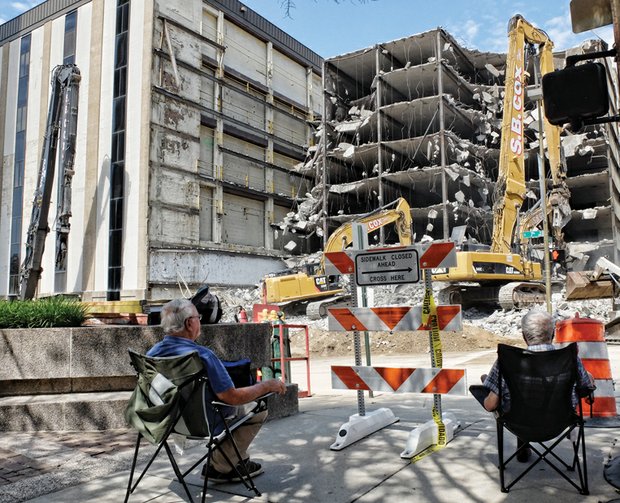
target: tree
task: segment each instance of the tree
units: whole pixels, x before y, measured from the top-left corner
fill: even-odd
[[[287,17],[291,17],[291,11],[295,9],[296,6],[293,0],[279,0],[281,6],[285,11]],[[352,3],[367,3],[367,1],[378,1],[376,0],[349,0]],[[342,3],[347,0],[332,0],[337,4]],[[314,0],[315,3],[319,0]]]

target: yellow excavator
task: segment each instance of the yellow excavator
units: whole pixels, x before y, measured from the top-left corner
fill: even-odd
[[[505,309],[545,302],[545,289],[542,280],[541,264],[524,257],[525,249],[519,249],[520,213],[526,194],[524,155],[524,137],[525,93],[528,78],[526,57],[538,45],[541,76],[553,71],[552,42],[544,32],[534,27],[518,14],[511,19],[508,30],[509,42],[507,57],[504,104],[499,167],[493,210],[493,231],[490,249],[467,251],[457,251],[457,265],[433,275],[434,280],[454,283],[440,292],[439,296],[441,303],[473,305],[485,303],[498,304]],[[560,128],[552,125],[544,118],[547,152],[552,178],[552,187],[548,198],[549,204],[544,213],[540,210],[540,221],[551,212],[553,233],[556,241],[561,242],[563,227],[570,217],[569,192],[565,181],[566,175],[560,156]],[[523,224],[530,225],[537,220],[534,212]]]
[[[264,278],[262,284],[262,299],[264,303],[281,305],[287,303],[310,301],[319,301],[310,303],[306,306],[308,315],[319,314],[324,310],[323,299],[343,294],[343,290],[339,284],[339,276],[329,276],[325,275],[324,257],[322,256],[319,264],[315,264],[307,272],[286,273],[282,275],[271,275]],[[353,222],[365,223],[369,234],[389,224],[394,223],[400,244],[404,246],[412,244],[412,223],[410,207],[407,201],[402,197],[395,201],[372,212],[357,218]],[[343,250],[352,245],[352,222],[346,222],[330,235],[323,252],[333,252]]]

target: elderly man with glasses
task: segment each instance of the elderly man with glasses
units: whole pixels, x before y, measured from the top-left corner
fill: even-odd
[[[164,305],[161,312],[161,324],[166,334],[163,340],[156,344],[147,352],[147,356],[154,357],[180,356],[193,351],[198,352],[203,362],[213,391],[216,396],[208,399],[216,399],[234,406],[248,403],[269,392],[284,394],[286,390],[285,384],[279,380],[265,380],[248,387],[236,388],[222,362],[210,349],[195,342],[201,332],[200,315],[191,301],[184,299],[176,299]],[[250,475],[254,476],[263,472],[261,465],[249,459],[247,449],[259,431],[267,416],[267,410],[257,414],[232,433]],[[231,471],[222,453],[218,450],[213,455],[210,466],[203,467],[203,476],[208,472],[209,478],[213,483],[239,481],[234,470]],[[234,451],[231,443],[226,441],[221,445],[230,459],[234,459]]]

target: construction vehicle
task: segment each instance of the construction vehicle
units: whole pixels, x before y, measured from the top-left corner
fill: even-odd
[[[508,30],[509,44],[507,58],[504,105],[500,151],[499,171],[495,191],[495,202],[493,208],[493,233],[490,247],[457,251],[457,266],[437,272],[433,276],[434,280],[454,283],[440,292],[440,302],[445,303],[458,303],[466,305],[487,304],[498,304],[505,309],[510,309],[545,302],[545,286],[541,283],[542,275],[541,263],[525,257],[525,251],[520,245],[520,211],[526,195],[524,152],[524,126],[525,92],[527,84],[527,56],[534,54],[536,44],[539,50],[541,76],[553,71],[552,42],[544,32],[534,27],[518,14],[511,19]],[[549,163],[552,176],[552,187],[548,197],[549,205],[544,213],[541,208],[530,213],[525,220],[525,225],[532,226],[546,218],[547,213],[552,213],[552,229],[556,241],[561,242],[562,230],[570,215],[569,192],[565,182],[566,173],[561,161],[560,150],[560,127],[550,125],[545,118],[544,125]]]
[[[262,284],[262,303],[281,305],[285,303],[298,303],[310,301],[319,301],[307,306],[308,315],[317,317],[322,315],[325,311],[325,304],[320,300],[343,294],[344,290],[339,283],[339,276],[326,276],[323,255],[319,263],[308,266],[306,271],[301,271],[291,274],[287,272],[282,275],[271,275],[264,278]],[[412,223],[410,207],[405,198],[400,198],[395,201],[372,212],[355,219],[354,222],[367,224],[368,233],[373,232],[389,224],[394,223],[400,244],[404,246],[412,244]],[[352,222],[346,222],[330,235],[323,252],[333,252],[343,250],[352,245]]]
[[[610,298],[614,299],[614,303],[620,296],[620,267],[602,256],[597,260],[594,271],[571,271],[567,273],[566,290],[566,300],[572,300],[602,298]]]
[[[71,213],[71,185],[74,168],[80,75],[79,69],[73,63],[54,67],[51,82],[52,86],[45,135],[33,204],[31,218],[27,233],[25,258],[20,269],[20,299],[32,299],[35,295],[42,270],[42,259],[47,235],[49,231],[48,216],[55,171],[56,159],[58,150],[59,165],[62,172],[62,179],[60,183],[57,220],[56,221],[56,251],[55,256],[56,270],[66,270],[67,247]]]

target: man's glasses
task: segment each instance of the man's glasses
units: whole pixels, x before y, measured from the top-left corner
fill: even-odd
[[[198,318],[199,322],[200,320],[201,322],[202,316],[201,314],[197,315],[191,316],[185,319]]]

